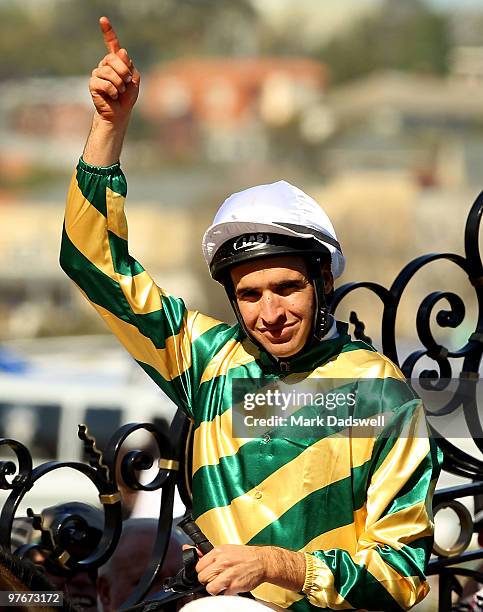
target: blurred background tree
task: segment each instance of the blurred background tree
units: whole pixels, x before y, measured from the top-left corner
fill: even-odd
[[[450,36],[448,15],[435,10],[421,0],[385,0],[379,9],[350,24],[317,48],[307,49],[302,36],[294,36],[294,30],[300,31],[296,23],[275,33],[269,24],[260,22],[255,5],[248,0],[166,0],[159,2],[140,0],[136,3],[112,0],[93,0],[89,3],[66,0],[43,2],[0,2],[0,50],[1,56],[0,79],[30,76],[83,74],[91,68],[92,57],[98,57],[100,44],[97,29],[92,27],[95,16],[107,13],[118,28],[121,41],[128,40],[131,53],[142,68],[163,60],[197,54],[228,56],[253,55],[262,49],[265,54],[285,55],[302,51],[319,58],[330,66],[334,82],[341,82],[377,69],[393,69],[442,74],[447,73]]]
[[[448,55],[451,43],[448,15],[436,12],[420,0],[407,0],[403,2],[396,0],[386,0],[379,11],[359,20],[319,49],[318,56],[330,66],[333,84],[364,76],[376,70],[398,70],[432,74],[446,74],[448,70]]]
[[[50,75],[73,75],[84,74],[92,69],[92,58],[99,56],[102,46],[97,28],[93,26],[98,16],[107,14],[115,25],[121,41],[129,41],[129,50],[141,68],[168,59],[202,53],[208,55],[234,55],[256,52],[255,48],[245,43],[247,30],[256,34],[256,11],[248,0],[182,0],[166,0],[162,2],[147,0],[132,2],[113,0],[93,0],[87,3],[74,0],[59,0],[55,2],[0,2],[0,54],[2,58],[0,69],[0,79]]]

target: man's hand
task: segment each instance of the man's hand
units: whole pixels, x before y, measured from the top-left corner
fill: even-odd
[[[126,50],[121,48],[116,34],[108,18],[101,17],[99,22],[108,52],[93,71],[89,83],[89,88],[96,111],[91,130],[83,154],[84,161],[95,166],[110,166],[119,160],[125,134],[132,109],[138,97],[140,81],[140,76]]]
[[[140,76],[126,50],[121,48],[116,34],[108,18],[101,17],[99,22],[108,52],[93,71],[89,84],[89,89],[97,112],[102,119],[111,123],[126,122],[138,96],[140,80]]]
[[[231,595],[252,590],[264,582],[269,582],[288,589],[298,591],[302,589],[305,578],[305,559],[303,553],[295,552],[271,546],[249,546],[225,544],[216,547],[200,559],[196,567],[199,581],[204,584],[207,592],[213,595],[222,594]]]

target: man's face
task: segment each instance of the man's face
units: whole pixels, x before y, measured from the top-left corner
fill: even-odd
[[[305,262],[300,256],[275,256],[241,264],[231,269],[231,276],[240,313],[250,334],[261,344],[266,351],[278,358],[285,358],[294,355],[302,349],[311,331],[314,313],[314,290],[308,278]],[[324,276],[326,283],[325,291],[328,292],[332,286],[332,278],[329,271],[324,268]]]

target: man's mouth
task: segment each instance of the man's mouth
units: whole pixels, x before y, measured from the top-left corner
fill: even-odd
[[[280,327],[272,328],[261,328],[260,333],[272,342],[285,342],[291,338],[293,334],[296,323],[291,323]]]

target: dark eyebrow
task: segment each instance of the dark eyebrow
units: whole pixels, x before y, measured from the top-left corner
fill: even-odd
[[[271,283],[271,289],[274,291],[281,290],[292,287],[300,288],[304,287],[306,283],[306,279],[288,279],[277,282]],[[242,297],[245,295],[256,292],[260,290],[257,286],[248,286],[240,289],[237,289],[235,293],[236,297]]]
[[[291,280],[286,280],[278,282],[273,285],[274,288],[281,289],[295,286],[297,287],[301,287],[305,286],[305,280],[303,279],[295,279]]]
[[[237,297],[242,296],[248,293],[255,292],[258,290],[254,287],[243,287],[245,288],[237,289],[235,293]]]

